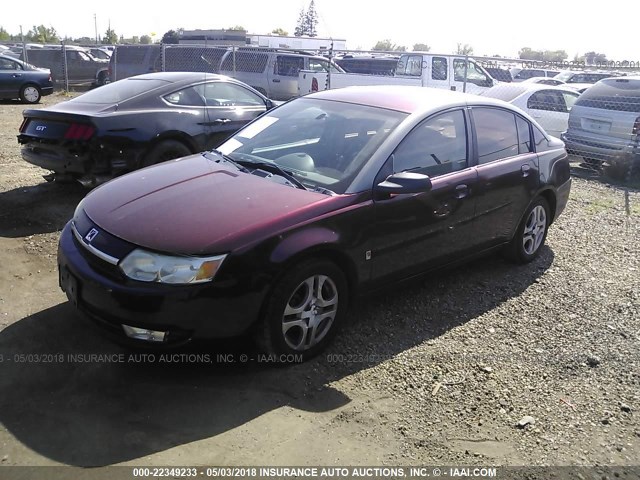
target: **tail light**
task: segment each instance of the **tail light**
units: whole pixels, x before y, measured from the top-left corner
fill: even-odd
[[[319,88],[318,82],[316,78],[314,77],[312,78],[311,91],[314,92],[318,92]]]
[[[87,140],[91,138],[95,133],[95,129],[93,126],[84,124],[77,124],[75,123],[70,125],[65,134],[64,138],[68,140]]]
[[[640,134],[640,117],[637,117],[635,121],[632,130],[632,134],[635,135]]]
[[[52,77],[51,72],[49,75],[48,82],[52,82]]]
[[[28,122],[28,118],[25,117],[22,122],[19,128],[19,132],[22,133],[26,130],[26,126]]]

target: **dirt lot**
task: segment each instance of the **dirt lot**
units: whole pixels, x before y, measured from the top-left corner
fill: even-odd
[[[58,287],[55,254],[59,232],[86,191],[77,185],[46,184],[41,170],[22,161],[15,137],[24,105],[5,101],[0,108],[0,465],[328,465],[639,465],[640,451],[640,193],[632,189],[626,203],[623,189],[594,179],[576,177],[567,211],[551,229],[542,257],[529,266],[514,267],[496,256],[402,287],[390,294],[363,302],[353,311],[349,326],[327,353],[306,364],[280,367],[259,360],[253,346],[245,339],[217,344],[181,357],[137,357],[104,339],[70,307]],[[45,98],[44,106],[66,99],[61,95]],[[516,424],[527,415],[535,420],[521,429]],[[236,361],[231,365],[218,360],[220,353]],[[254,361],[239,362],[242,353]]]

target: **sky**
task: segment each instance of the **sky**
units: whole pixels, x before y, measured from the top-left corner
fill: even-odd
[[[595,9],[580,1],[577,7],[567,0],[537,0],[533,2],[493,0],[463,0],[453,1],[397,0],[382,2],[355,0],[314,0],[319,17],[318,36],[346,39],[348,49],[369,49],[379,40],[390,39],[393,43],[406,46],[410,50],[415,43],[427,43],[434,53],[453,53],[458,43],[469,44],[476,55],[498,55],[517,58],[519,48],[529,47],[535,50],[566,50],[571,61],[575,55],[591,51],[606,54],[609,60],[640,61],[640,51],[637,47],[638,18],[640,3],[630,0],[614,1],[611,13],[607,13],[602,3]],[[11,2],[0,10],[0,26],[12,34],[19,33],[21,24],[25,33],[35,25],[53,26],[61,37],[95,37],[94,14],[97,22],[98,34],[103,35],[109,25],[120,36],[129,37],[155,34],[154,39],[159,39],[167,30],[182,28],[187,30],[228,28],[237,25],[245,27],[249,33],[266,34],[280,27],[292,34],[300,11],[308,6],[309,0],[270,0],[210,1],[183,0],[179,2],[164,2],[111,0],[103,2],[70,1],[56,4],[42,0],[30,0],[28,10],[18,2]]]

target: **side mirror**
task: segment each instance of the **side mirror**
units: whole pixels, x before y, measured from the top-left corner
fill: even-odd
[[[272,100],[268,99],[265,100],[266,109],[269,110],[275,107],[275,105]]]
[[[407,194],[424,193],[430,191],[432,187],[432,183],[429,176],[412,172],[405,171],[391,175],[382,182],[375,186],[375,191],[388,194]]]

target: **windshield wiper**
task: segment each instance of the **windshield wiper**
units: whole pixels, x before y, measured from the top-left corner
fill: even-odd
[[[215,162],[220,162],[220,160],[224,161],[231,164],[241,171],[249,174],[249,170],[247,168],[235,161],[230,157],[215,149],[212,150],[208,151],[202,153],[206,158]],[[214,153],[220,157],[219,159],[210,157],[209,153]]]
[[[245,159],[239,160],[234,161],[243,166],[249,165],[257,168],[262,169],[280,176],[287,180],[296,187],[305,190],[309,189],[301,182],[294,177],[293,174],[288,172],[284,170],[277,164],[264,161],[260,161],[251,159]]]

